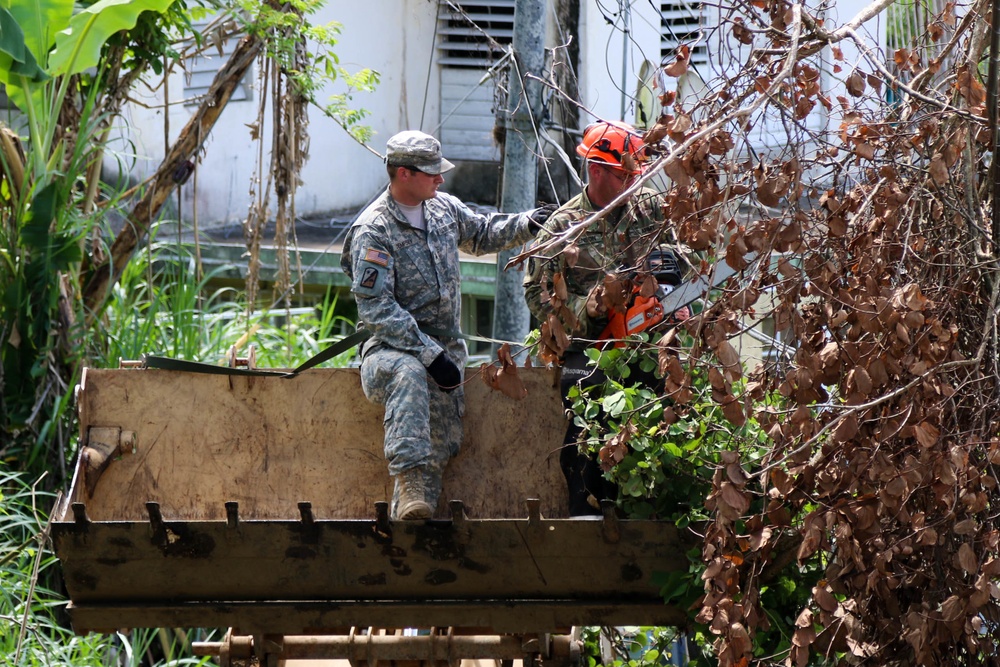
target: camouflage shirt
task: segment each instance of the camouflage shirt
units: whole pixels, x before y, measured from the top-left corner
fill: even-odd
[[[674,239],[665,229],[661,198],[655,190],[643,188],[624,204],[611,211],[603,218],[589,226],[573,243],[579,249],[574,265],[570,266],[562,252],[563,245],[545,251],[544,256],[534,255],[529,259],[524,282],[526,299],[529,309],[539,322],[544,322],[553,309],[544,297],[553,291],[552,279],[556,273],[562,273],[568,292],[567,307],[577,316],[577,324],[560,318],[567,333],[574,338],[597,340],[607,324],[607,317],[591,318],[587,315],[586,304],[590,290],[603,279],[606,273],[621,269],[635,269],[653,246],[673,243]],[[534,246],[544,243],[597,211],[585,191],[562,205],[547,221],[536,237]]]
[[[373,332],[372,340],[365,345],[382,344],[414,355],[427,367],[443,349],[442,342],[420,330],[422,326],[456,332],[460,330],[461,282],[459,250],[478,255],[499,251],[525,242],[532,237],[528,213],[478,215],[450,194],[440,193],[422,204],[427,232],[410,226],[388,189],[363,212],[348,231],[340,264],[351,282],[358,306],[359,324]],[[466,345],[459,339],[446,339],[448,351],[460,368],[466,361]]]

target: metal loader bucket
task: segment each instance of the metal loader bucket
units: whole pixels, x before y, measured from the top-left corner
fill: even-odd
[[[663,605],[653,574],[688,566],[674,526],[663,522],[618,520],[610,507],[602,520],[565,519],[565,483],[557,461],[565,423],[554,370],[520,369],[529,397],[519,402],[491,390],[474,377],[468,384],[463,451],[449,466],[436,519],[424,522],[391,522],[386,511],[392,488],[382,453],[382,411],[364,398],[357,369],[312,369],[295,378],[229,376],[146,369],[86,370],[77,394],[83,444],[71,491],[52,528],[71,601],[69,612],[76,632],[109,631],[124,627],[237,627],[241,632],[292,635],[337,632],[351,626],[489,628],[497,632],[549,632],[575,625],[674,624],[684,621],[684,613]]]

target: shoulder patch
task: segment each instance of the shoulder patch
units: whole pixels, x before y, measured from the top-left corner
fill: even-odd
[[[372,297],[378,295],[382,290],[386,280],[388,271],[386,267],[366,261],[361,261],[356,268],[356,273],[352,287],[352,291],[356,294],[361,296]]]
[[[359,281],[359,286],[365,289],[373,289],[378,282],[380,272],[373,267],[365,267],[365,268]]]
[[[388,267],[390,256],[387,252],[372,248],[367,248],[365,252],[364,259],[365,261],[380,265],[384,267]]]

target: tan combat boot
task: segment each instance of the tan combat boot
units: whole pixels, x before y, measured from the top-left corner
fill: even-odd
[[[431,519],[433,512],[433,507],[426,500],[427,491],[424,471],[422,467],[416,467],[405,471],[395,477],[395,488],[394,493],[395,505],[392,520],[418,520]]]

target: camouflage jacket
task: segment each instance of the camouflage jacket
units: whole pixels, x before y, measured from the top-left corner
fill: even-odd
[[[427,367],[446,345],[454,361],[462,367],[467,359],[466,346],[461,339],[437,339],[421,331],[420,326],[455,332],[460,330],[461,284],[459,249],[477,255],[495,252],[526,242],[532,235],[527,213],[478,215],[450,194],[440,193],[423,203],[427,232],[410,226],[388,189],[362,213],[347,233],[341,260],[342,269],[351,280],[358,307],[359,323],[374,334],[366,346],[382,344],[414,355]]]
[[[545,297],[553,291],[553,275],[562,273],[568,292],[567,308],[575,314],[577,322],[569,322],[566,317],[559,317],[567,333],[574,338],[597,340],[607,324],[607,317],[590,318],[585,310],[589,292],[610,271],[636,269],[652,247],[674,243],[674,238],[665,227],[661,196],[655,191],[644,187],[628,201],[588,227],[573,243],[579,251],[572,267],[561,252],[567,246],[563,244],[529,259],[524,280],[525,296],[530,311],[539,322],[544,322],[553,310]],[[535,246],[544,243],[595,213],[596,209],[584,192],[562,205],[547,221],[536,237]],[[575,344],[571,350],[582,347]]]

